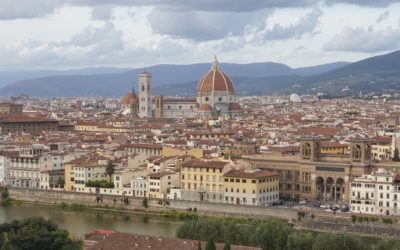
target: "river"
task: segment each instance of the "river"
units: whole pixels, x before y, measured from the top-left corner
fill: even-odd
[[[91,210],[90,209],[81,211],[67,210],[56,207],[30,204],[20,204],[22,205],[0,206],[0,223],[9,222],[16,219],[17,220],[30,217],[42,217],[46,219],[50,219],[60,227],[69,231],[71,236],[75,238],[83,238],[84,234],[94,231],[94,229],[99,228],[123,232],[171,237],[175,237],[177,230],[183,222],[176,221],[153,215],[148,216],[138,213],[129,213]]]

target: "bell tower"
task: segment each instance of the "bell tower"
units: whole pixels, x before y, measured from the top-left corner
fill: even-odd
[[[142,118],[151,118],[152,116],[152,106],[151,85],[151,80],[152,76],[151,74],[145,71],[139,74],[139,117]]]
[[[370,164],[371,162],[371,141],[368,139],[354,139],[350,140],[350,157],[352,162],[358,162],[364,164]]]
[[[320,157],[321,138],[317,137],[302,137],[300,141],[300,151],[302,159],[312,161],[318,161]]]

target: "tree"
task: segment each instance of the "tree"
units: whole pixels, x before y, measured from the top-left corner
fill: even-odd
[[[231,250],[230,244],[228,241],[224,246],[223,250]]]
[[[211,238],[210,238],[207,243],[206,246],[205,250],[216,250],[216,246],[213,239]]]
[[[1,194],[1,199],[3,200],[7,200],[5,199],[9,198],[9,192],[7,188],[3,188],[5,189],[2,189]]]
[[[32,249],[51,250],[61,249],[62,250],[74,250],[81,249],[81,246],[79,242],[75,242],[68,238],[69,234],[66,230],[59,229],[57,225],[50,221],[42,218],[31,218],[18,221],[15,220],[10,223],[5,223],[0,225],[0,245],[2,250],[28,250]]]
[[[286,249],[287,244],[288,236],[290,232],[290,228],[283,222],[275,220],[271,220],[265,222],[258,225],[255,231],[255,238],[258,244],[263,250],[278,249],[282,249],[282,250]]]
[[[307,250],[312,249],[313,241],[313,236],[311,232],[306,233],[302,233],[298,232],[297,233],[293,233],[288,236],[287,247],[288,250]]]
[[[345,231],[344,231],[334,234],[321,234],[317,236],[312,247],[313,250],[360,250],[367,249],[367,248],[360,239],[352,236]]]
[[[112,182],[112,179],[111,178],[114,173],[115,169],[115,166],[111,160],[109,160],[106,167],[106,172],[108,176],[109,174],[110,182]]]
[[[198,250],[202,250],[201,243],[202,242],[198,241]]]
[[[395,161],[400,161],[400,157],[398,148],[396,147],[394,151],[394,156],[392,160]]]
[[[399,250],[400,248],[400,241],[395,239],[392,239],[388,240],[380,240],[375,249],[378,250]]]
[[[143,207],[148,208],[148,201],[147,197],[145,197],[142,202]]]

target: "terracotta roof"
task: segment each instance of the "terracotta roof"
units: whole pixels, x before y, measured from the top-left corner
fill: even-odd
[[[185,162],[181,165],[184,167],[204,168],[210,168],[223,169],[228,163],[229,162],[217,161],[209,161],[195,160],[192,160]]]
[[[235,93],[232,81],[230,79],[222,70],[220,70],[219,64],[217,60],[215,60],[213,64],[211,69],[203,76],[198,85],[197,91],[197,95],[200,96],[211,93],[215,91],[222,92],[226,92],[229,94],[233,94]]]
[[[1,123],[21,123],[38,122],[51,122],[58,123],[58,121],[57,120],[41,117],[20,117],[16,118],[10,118],[2,120],[0,120]]]
[[[313,135],[320,135],[333,136],[339,133],[343,129],[338,128],[324,127],[309,127],[307,128],[303,128],[298,131],[302,134]]]
[[[86,234],[84,241],[85,246],[91,246],[84,249],[97,250],[122,250],[120,249],[129,250],[147,250],[152,249],[175,250],[198,250],[198,241],[154,236],[141,235],[125,233],[105,231],[104,233],[96,232],[90,234]],[[231,250],[259,250],[260,248],[249,247],[243,246],[231,245]],[[216,250],[223,250],[225,244],[220,244],[216,243]],[[205,249],[206,243],[201,241],[202,249]]]
[[[162,146],[157,144],[125,144],[124,147],[127,148],[125,147],[135,148],[139,148],[156,149],[162,149]]]
[[[198,111],[201,111],[206,112],[204,111],[208,112],[206,111],[210,112],[212,111],[212,107],[208,104],[202,104],[198,109]]]
[[[139,102],[139,98],[138,100],[136,93],[133,91],[130,92],[122,98],[121,103],[123,105],[131,105],[132,101],[132,100],[137,103]]]
[[[148,176],[151,177],[155,177],[160,178],[164,176],[177,174],[175,172],[165,171],[162,172],[158,172],[149,174]]]
[[[229,106],[229,110],[232,111],[240,111],[241,109],[241,107],[239,103],[230,103]]]
[[[380,136],[376,136],[374,140],[375,142],[380,143],[390,143],[392,142],[392,138],[390,137]]]
[[[279,176],[279,174],[270,171],[264,170],[258,170],[250,171],[246,171],[243,169],[238,170],[234,169],[224,174],[224,177],[246,178],[256,179],[261,178],[276,176]]]

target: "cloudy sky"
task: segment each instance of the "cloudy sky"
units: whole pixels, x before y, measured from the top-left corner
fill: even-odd
[[[354,61],[375,55],[386,53],[400,48],[400,0],[0,0],[0,69],[59,69],[100,66],[141,67],[164,63],[183,64],[202,62],[210,62],[216,53],[223,62],[241,63],[270,61],[284,63],[294,67],[306,66],[337,61]]]

